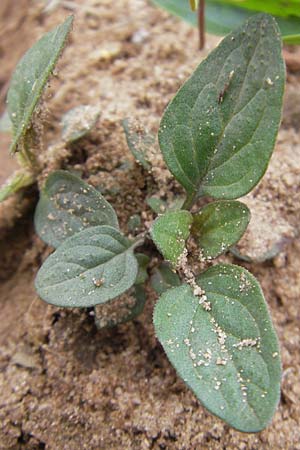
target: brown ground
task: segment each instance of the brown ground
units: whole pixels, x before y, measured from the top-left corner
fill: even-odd
[[[272,261],[246,265],[261,281],[281,341],[283,366],[282,398],[278,411],[268,429],[256,435],[243,434],[233,430],[206,412],[176,375],[155,338],[151,321],[154,295],[149,289],[149,299],[144,313],[133,322],[111,330],[97,331],[91,315],[85,311],[64,311],[47,305],[38,299],[32,284],[38,267],[49,251],[33,232],[32,211],[37,197],[34,188],[22,199],[13,199],[0,206],[0,291],[1,305],[0,340],[1,344],[0,363],[0,449],[22,449],[76,450],[83,449],[142,449],[239,449],[243,450],[300,449],[300,342],[299,309],[300,284],[299,269],[300,257],[299,228],[300,106],[299,75],[290,73],[287,87],[284,119],[275,154],[265,179],[247,200],[253,212],[251,227],[240,248],[255,259],[279,242],[280,252]],[[54,166],[75,167],[92,184],[101,186],[118,212],[122,228],[126,232],[126,221],[134,213],[141,214],[144,225],[154,217],[144,203],[147,192],[174,195],[180,191],[164,167],[159,153],[153,156],[156,167],[152,175],[145,176],[128,152],[120,124],[122,118],[132,116],[155,132],[164,108],[181,83],[218,39],[210,37],[207,50],[200,55],[196,48],[197,31],[152,7],[146,0],[118,0],[113,13],[110,0],[60,1],[61,5],[48,15],[42,13],[42,2],[30,0],[2,0],[0,7],[0,55],[2,59],[0,82],[2,101],[5,95],[7,79],[20,55],[38,36],[58,23],[74,8],[76,19],[70,44],[63,56],[58,77],[52,81],[52,95],[47,104],[49,109],[46,135],[48,143],[55,144],[60,140],[59,121],[63,113],[73,106],[84,104],[101,105],[102,113],[96,130],[72,149],[66,149],[54,160],[45,160],[44,173]],[[7,141],[1,140],[1,179],[12,172],[13,163],[6,158]]]

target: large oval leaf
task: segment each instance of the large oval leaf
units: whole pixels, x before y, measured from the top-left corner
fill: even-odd
[[[246,205],[237,201],[217,201],[209,204],[200,209],[200,211],[193,215],[192,233],[197,237],[197,241],[205,258],[214,258],[225,252],[233,245],[240,240],[246,229],[250,220],[250,212]]]
[[[152,287],[156,292],[156,293],[160,295],[172,287],[179,286],[181,285],[181,281],[177,273],[173,271],[168,263],[162,262],[159,266],[154,269],[150,281]]]
[[[138,273],[138,264],[133,252],[136,244],[131,242],[116,229],[108,226],[95,226],[82,231],[69,238],[44,262],[37,275],[35,285],[38,293],[42,299],[54,305],[68,307],[88,307],[103,303],[120,295],[134,284]]]
[[[36,231],[43,240],[50,245],[56,248],[67,238],[87,227],[101,225],[108,225],[118,229],[118,221],[114,209],[97,190],[69,172],[60,170],[51,173],[47,179],[44,188],[42,189],[40,199],[36,208],[34,220]]]
[[[211,196],[215,198],[234,199],[246,194],[256,185],[266,170],[274,145],[280,121],[284,81],[284,66],[281,54],[281,41],[275,20],[270,16],[260,14],[250,18],[245,25],[225,38],[217,48],[201,63],[192,76],[179,91],[166,110],[160,125],[159,138],[161,149],[165,160],[170,170],[176,178],[186,189],[190,197],[198,194]]]
[[[190,227],[192,223],[192,215],[188,211],[182,210],[177,211],[168,212],[158,217],[153,224],[150,231],[151,236],[154,242],[166,260],[170,261],[173,265],[177,264],[179,258],[183,252],[185,247],[185,242],[190,234]]]
[[[31,120],[36,106],[41,96],[48,79],[52,72],[63,49],[72,26],[73,16],[69,16],[65,22],[46,34],[30,49],[27,52],[19,62],[12,77],[7,97],[8,103],[8,109],[11,121],[13,125],[13,141],[11,145],[11,152],[16,151],[18,143],[26,134],[31,125]]]
[[[243,268],[229,265],[218,265],[209,269],[198,278],[197,283],[205,290],[206,302],[210,303],[211,310],[203,309],[202,299],[193,295],[191,288],[187,285],[171,289],[160,297],[154,313],[154,322],[156,333],[170,360],[179,374],[207,409],[227,422],[236,429],[246,432],[255,432],[263,429],[270,421],[278,403],[279,397],[281,367],[277,340],[260,286],[253,276]]]

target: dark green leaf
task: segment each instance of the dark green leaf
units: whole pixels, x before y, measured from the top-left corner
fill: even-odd
[[[219,3],[213,0],[206,0],[205,15],[205,27],[207,32],[218,35],[226,35],[239,26],[241,26],[243,22],[257,12],[255,11],[251,11],[225,3]],[[281,17],[281,15],[286,9],[281,7],[281,14],[275,17],[280,29],[283,39],[285,43],[295,44],[300,43],[300,35],[299,31],[300,27],[300,18],[291,16],[289,17]],[[194,26],[198,26],[197,15],[190,10],[188,3],[182,0],[153,0],[157,5],[165,9],[169,12],[181,18]],[[260,7],[263,12],[269,12],[264,8],[265,2],[259,1],[261,5]]]
[[[100,116],[100,108],[94,106],[86,105],[82,105],[74,108],[69,111],[63,116],[62,123],[63,128],[62,133],[62,139],[68,143],[71,143],[83,137],[91,131],[91,130],[96,124]]]
[[[166,201],[157,197],[152,196],[152,197],[146,199],[146,202],[151,209],[157,214],[162,214],[167,209],[167,205]]]
[[[122,122],[123,128],[125,133],[128,146],[131,152],[135,158],[137,162],[141,164],[145,170],[150,171],[152,166],[150,159],[150,151],[155,144],[155,137],[139,125],[133,122],[128,119],[124,119]]]
[[[192,215],[188,211],[180,210],[178,211],[168,212],[163,215],[158,217],[153,224],[150,231],[151,236],[154,242],[166,260],[170,261],[174,265],[176,265],[185,248],[185,242],[190,234],[190,227],[192,223]]]
[[[284,66],[281,54],[281,44],[276,23],[272,17],[260,14],[253,17],[240,29],[225,38],[219,46],[201,63],[192,76],[179,91],[168,107],[163,117],[159,132],[159,138],[161,149],[168,167],[175,177],[187,190],[189,197],[196,195],[209,195],[215,198],[233,199],[244,195],[256,185],[266,170],[274,145],[280,121],[284,81]]]
[[[279,399],[281,367],[277,340],[260,286],[253,276],[243,268],[229,265],[217,265],[209,269],[198,278],[198,283],[205,292],[205,296],[200,297],[194,296],[191,287],[187,285],[171,289],[161,296],[154,313],[154,322],[156,333],[170,360],[179,374],[207,409],[224,420],[236,429],[246,432],[255,432],[264,429],[272,418]],[[211,307],[204,308],[204,302]]]
[[[147,267],[149,263],[150,259],[147,255],[140,253],[136,253],[136,255],[135,255],[139,265],[139,268],[137,276],[135,283],[137,285],[144,284],[148,278]]]
[[[163,117],[159,132],[160,146],[169,169],[191,196],[198,193],[216,198],[232,199],[244,195],[256,185],[266,170],[274,145],[280,121],[284,81],[284,66],[281,54],[281,44],[276,23],[271,16],[260,14],[253,17],[240,29],[225,38],[219,46],[201,63],[192,76],[179,91],[168,107]]]
[[[156,214],[161,214],[166,211],[174,211],[179,209],[183,206],[185,199],[184,197],[180,196],[176,197],[172,202],[168,203],[164,200],[160,198],[153,196],[146,199],[146,202],[150,207]]]
[[[19,62],[12,77],[7,97],[8,101],[8,110],[13,126],[13,141],[11,145],[11,151],[15,152],[21,140],[25,138],[26,134],[30,128],[33,114],[42,94],[48,79],[53,71],[59,57],[64,47],[73,22],[73,16],[69,16],[65,22],[46,34],[30,49],[27,52]]]
[[[115,213],[112,207],[96,189],[86,183],[76,176],[66,171],[55,171],[50,174],[41,193],[40,199],[36,208],[34,220],[36,231],[43,240],[54,247],[58,247],[65,239],[82,230],[87,227],[99,225],[109,225],[118,229],[118,221]]]
[[[150,280],[152,286],[156,293],[160,295],[169,289],[173,287],[181,285],[181,281],[178,275],[173,271],[168,263],[164,262],[154,269],[154,270]]]
[[[205,258],[214,258],[228,250],[228,248],[238,242],[244,233],[250,220],[250,212],[246,205],[237,201],[219,201],[208,204],[197,213],[193,215],[193,221],[192,232],[197,237],[197,241]]]
[[[128,230],[133,233],[136,233],[137,231],[141,226],[141,218],[139,214],[135,214],[131,216],[130,217],[127,224]]]
[[[138,272],[138,263],[133,252],[136,244],[131,242],[116,229],[108,226],[95,226],[77,233],[66,240],[44,263],[38,273],[35,284],[38,293],[42,299],[54,305],[68,307],[88,307],[107,302],[125,292],[135,283]]]

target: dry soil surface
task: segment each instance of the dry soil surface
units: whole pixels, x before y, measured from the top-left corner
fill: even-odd
[[[152,316],[155,294],[147,286],[148,300],[143,314],[132,322],[102,331],[96,329],[91,311],[63,310],[47,305],[36,296],[33,283],[38,268],[50,251],[33,232],[32,217],[38,191],[34,188],[0,205],[0,300],[0,448],[7,450],[20,449],[75,450],[168,449],[173,450],[210,449],[250,450],[300,449],[300,336],[299,313],[300,279],[299,273],[300,253],[299,230],[300,104],[299,73],[289,73],[285,99],[284,118],[272,162],[264,180],[245,200],[252,210],[253,220],[238,251],[260,262],[243,263],[261,282],[281,344],[283,368],[282,393],[279,407],[270,426],[259,434],[241,434],[205,411],[197,400],[175,373],[154,335]],[[151,193],[170,200],[183,193],[170,175],[156,149],[152,150],[153,172],[147,174],[134,161],[127,148],[121,124],[123,118],[132,117],[156,133],[163,110],[180,85],[219,39],[209,37],[205,51],[197,51],[197,31],[156,8],[145,0],[90,0],[58,1],[58,6],[48,13],[42,11],[46,2],[25,0],[2,0],[0,8],[1,106],[3,111],[8,79],[20,55],[43,33],[59,23],[70,13],[75,13],[74,31],[45,98],[47,120],[44,152],[51,146],[51,157],[42,158],[43,168],[40,181],[55,166],[77,170],[90,183],[101,188],[118,213],[122,229],[128,232],[126,222],[134,213],[141,216],[140,232],[155,218],[144,201]],[[63,114],[72,107],[85,104],[100,106],[102,113],[96,128],[88,137],[70,148],[61,143],[60,121]],[[7,156],[8,137],[1,139],[1,180],[11,173],[15,164]]]

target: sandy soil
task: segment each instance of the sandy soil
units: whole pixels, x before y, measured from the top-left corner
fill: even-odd
[[[33,232],[32,215],[37,196],[35,188],[21,198],[9,200],[0,207],[0,297],[2,306],[0,316],[0,450],[45,449],[49,450],[166,449],[174,450],[207,449],[260,450],[277,449],[300,450],[300,358],[299,301],[300,291],[299,192],[300,142],[299,73],[290,73],[285,97],[284,118],[272,162],[264,180],[246,200],[252,211],[252,223],[239,249],[253,259],[259,259],[277,245],[276,256],[260,263],[243,263],[261,282],[281,343],[283,367],[282,395],[280,405],[272,423],[265,431],[255,435],[238,433],[206,412],[176,374],[155,337],[151,320],[155,296],[148,286],[148,300],[144,313],[131,323],[108,330],[97,331],[90,311],[60,310],[39,300],[34,290],[33,281],[38,268],[50,251]],[[3,110],[7,81],[18,58],[37,37],[57,24],[72,11],[76,14],[74,31],[47,96],[46,145],[60,145],[61,151],[54,159],[44,158],[41,178],[54,167],[75,168],[93,185],[99,186],[117,210],[123,231],[127,231],[127,220],[134,214],[140,214],[143,228],[155,217],[144,201],[152,193],[169,198],[182,192],[166,170],[159,152],[153,151],[154,171],[146,174],[134,161],[127,148],[120,121],[127,116],[137,119],[151,130],[156,132],[163,109],[186,77],[219,39],[210,36],[204,52],[197,51],[197,32],[143,0],[117,0],[114,12],[109,0],[64,1],[50,14],[43,13],[42,2],[27,0],[16,2],[2,0],[0,8],[1,34],[0,56],[2,60],[0,83]],[[59,123],[63,113],[72,107],[82,104],[101,105],[102,112],[97,127],[91,135],[69,149],[61,146]],[[14,163],[5,159],[7,142],[1,139],[2,162],[0,175],[2,179],[12,172]]]

